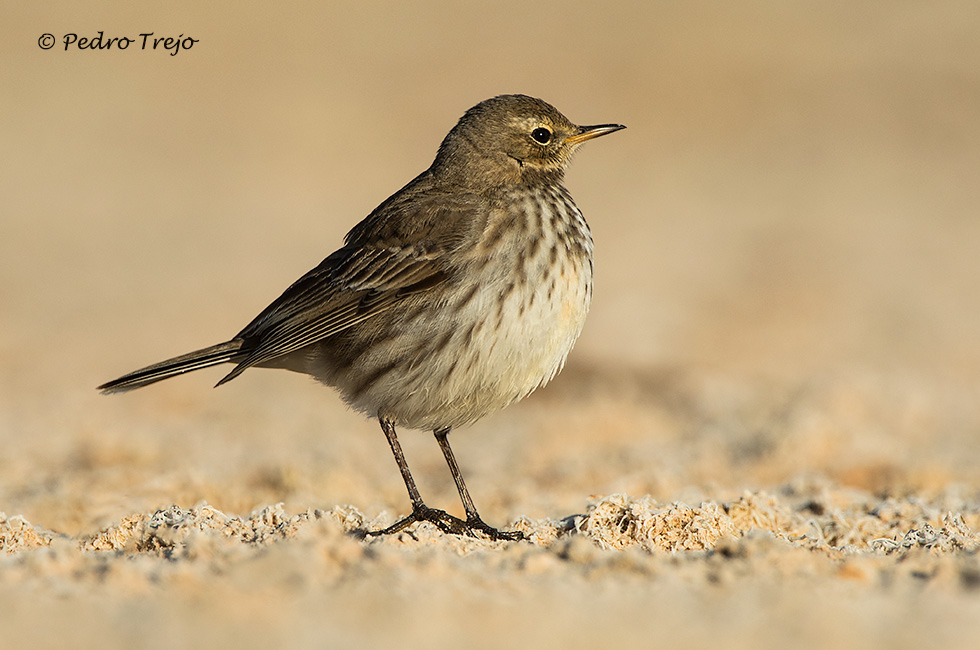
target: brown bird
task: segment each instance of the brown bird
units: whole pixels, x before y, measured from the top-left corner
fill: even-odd
[[[251,367],[281,368],[305,373],[338,390],[349,406],[379,419],[412,500],[412,514],[375,534],[394,533],[417,521],[430,521],[447,533],[474,535],[477,530],[493,539],[522,539],[521,532],[501,532],[482,521],[468,492],[448,442],[450,429],[473,422],[524,397],[556,376],[581,331],[592,299],[593,243],[589,227],[561,181],[573,152],[585,141],[625,128],[621,125],[576,126],[545,101],[522,95],[504,95],[485,100],[467,111],[442,142],[431,166],[384,202],[347,234],[344,245],[297,281],[231,340],[155,364],[98,386],[105,394],[130,390],[189,371],[227,362],[237,364],[217,385],[224,384]],[[395,434],[395,426],[433,430],[456,483],[466,514],[466,521],[424,505]]]

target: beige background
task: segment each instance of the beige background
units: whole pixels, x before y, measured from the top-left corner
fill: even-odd
[[[776,541],[742,537],[730,554],[650,549],[628,552],[554,539],[523,550],[461,548],[452,540],[363,543],[327,527],[273,544],[219,551],[199,542],[176,559],[144,547],[79,551],[95,535],[132,516],[202,503],[239,517],[280,502],[288,515],[352,504],[370,520],[406,512],[404,489],[376,424],[346,410],[335,395],[294,374],[256,371],[212,392],[220,372],[204,372],[122,397],[102,398],[93,386],[138,366],[230,337],[287,285],[337,247],[348,228],[430,163],[439,142],[465,108],[503,91],[539,95],[580,123],[621,122],[629,129],[583,148],[566,180],[595,233],[597,274],[593,312],[564,375],[542,394],[454,435],[454,444],[484,517],[496,523],[557,520],[586,511],[592,497],[621,493],[663,504],[732,503],[746,493],[774,495],[775,507],[829,518],[824,501],[857,518],[892,500],[923,505],[934,523],[948,511],[961,515],[975,542],[980,520],[980,14],[974,2],[754,2],[321,3],[3,3],[0,24],[0,512],[21,517],[53,547],[8,544],[0,560],[0,615],[11,636],[62,647],[267,642],[285,638],[298,647],[361,647],[395,641],[445,646],[464,633],[472,645],[573,642],[606,645],[658,640],[700,645],[910,646],[927,641],[967,647],[978,631],[977,552],[932,547],[910,562],[857,545],[807,549],[778,523],[756,524]],[[110,37],[146,32],[200,39],[188,52],[63,50],[63,34],[95,35]],[[430,435],[406,433],[406,452],[430,503],[456,509],[454,492]],[[36,45],[45,31],[60,39],[50,52]],[[712,574],[729,555],[743,564]]]

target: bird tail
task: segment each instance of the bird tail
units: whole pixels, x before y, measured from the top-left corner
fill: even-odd
[[[244,342],[241,338],[208,347],[160,362],[132,372],[97,387],[104,394],[123,392],[142,387],[183,373],[208,367],[230,361],[241,355],[241,350]]]

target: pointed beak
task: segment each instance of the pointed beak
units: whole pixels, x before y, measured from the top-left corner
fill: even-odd
[[[566,139],[567,144],[576,145],[588,140],[612,133],[627,128],[623,125],[615,124],[606,124],[602,125],[587,126],[579,127],[579,132]]]

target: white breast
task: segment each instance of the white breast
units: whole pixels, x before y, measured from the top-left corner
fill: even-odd
[[[409,428],[431,430],[468,424],[525,397],[557,375],[582,329],[591,301],[592,271],[592,237],[585,220],[563,187],[526,192],[513,199],[523,202],[524,214],[536,215],[522,225],[513,223],[515,212],[493,211],[478,245],[471,251],[470,266],[456,278],[459,283],[440,303],[426,297],[427,305],[408,320],[392,323],[393,333],[363,356],[363,364],[384,369],[368,387],[353,391],[337,383],[348,402],[355,408]],[[558,206],[548,211],[542,206]]]

